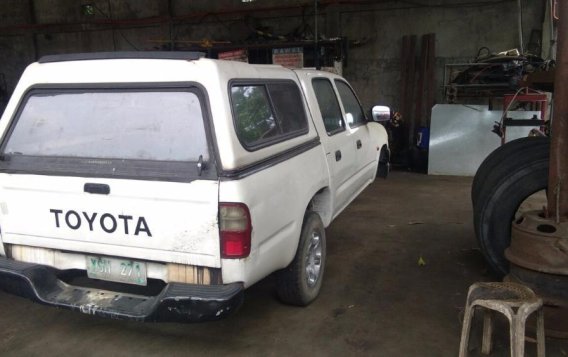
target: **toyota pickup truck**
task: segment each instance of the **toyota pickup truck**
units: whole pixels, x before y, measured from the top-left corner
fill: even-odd
[[[274,65],[254,65],[201,58],[200,54],[180,52],[140,52],[132,53],[97,53],[47,56],[28,66],[21,78],[0,121],[0,289],[43,304],[111,318],[151,321],[189,322],[220,319],[235,311],[243,303],[244,289],[275,272],[278,297],[285,303],[302,306],[312,303],[320,291],[325,270],[326,244],[325,229],[365,187],[388,172],[389,154],[386,131],[377,121],[389,119],[388,107],[375,106],[369,120],[349,83],[340,76],[316,70],[293,70]]]

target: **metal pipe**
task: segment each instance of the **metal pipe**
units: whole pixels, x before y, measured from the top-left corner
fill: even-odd
[[[32,41],[33,55],[34,61],[37,61],[39,59],[38,48],[38,44],[37,37],[36,33],[32,33],[31,37]],[[36,24],[37,20],[36,16],[35,5],[34,0],[29,0],[29,13],[30,21],[32,24]]]
[[[114,26],[113,19],[112,9],[111,0],[109,0],[107,1],[108,5],[108,17],[111,22],[111,30],[112,38],[114,49],[114,51],[117,51],[117,44],[115,30]]]
[[[557,56],[554,87],[554,108],[551,131],[550,168],[548,186],[548,214],[550,218],[554,219],[558,222],[568,221],[568,99],[568,86],[565,84],[568,83],[568,2],[564,1],[558,2],[559,10],[558,34],[557,49]]]
[[[318,37],[318,0],[314,0],[314,8],[315,16],[314,14],[315,19],[314,40],[314,65],[317,70],[321,69],[320,68],[319,58]]]
[[[550,47],[548,57],[549,60],[555,60],[556,54],[554,48],[556,44],[556,42],[554,38],[554,0],[549,0],[549,20],[550,42]]]
[[[117,30],[122,28],[127,29],[141,27],[149,27],[174,21],[174,23],[195,23],[188,21],[196,20],[196,23],[202,23],[204,18],[215,15],[242,15],[256,13],[284,11],[291,11],[304,8],[309,4],[300,2],[293,5],[286,5],[246,8],[236,8],[213,12],[193,11],[188,14],[175,16],[171,19],[167,16],[155,16],[149,17],[111,20],[107,18],[101,19],[95,19],[85,22],[48,23],[32,24],[20,24],[4,26],[0,26],[0,37],[17,36],[23,31],[35,31],[39,33],[60,33],[98,31],[109,30],[111,25]],[[352,10],[340,12],[340,16],[346,13],[357,13],[366,12],[406,10],[418,8],[443,8],[447,7],[456,8],[481,6],[479,7],[491,6],[502,3],[507,3],[513,0],[483,1],[474,1],[451,5],[422,5],[410,3],[409,5],[384,8],[367,8],[366,5],[384,4],[386,0],[319,0],[319,6],[323,7],[327,5],[362,5]],[[265,17],[269,18],[298,17],[298,15],[285,15],[281,13],[277,15]],[[98,27],[94,29],[83,30],[87,26]]]
[[[519,41],[519,49],[521,54],[525,53],[524,52],[523,33],[523,26],[522,21],[523,23],[522,6],[522,0],[517,0],[518,6],[518,21]]]
[[[169,42],[170,40],[169,46],[169,50],[172,51],[175,49],[174,32],[173,13],[173,0],[168,0],[167,6],[169,22]]]

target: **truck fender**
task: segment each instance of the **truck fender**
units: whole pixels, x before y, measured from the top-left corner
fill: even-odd
[[[368,127],[373,145],[375,145],[376,149],[376,167],[375,171],[378,177],[386,178],[389,172],[390,168],[390,151],[388,145],[388,134],[385,128],[381,124],[374,122],[368,123]]]

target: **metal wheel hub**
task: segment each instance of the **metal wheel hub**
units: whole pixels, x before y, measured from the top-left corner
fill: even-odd
[[[322,252],[321,237],[319,232],[312,232],[307,251],[305,257],[305,268],[307,285],[310,287],[314,287],[318,281],[320,276],[322,264]]]
[[[549,219],[544,218],[541,211],[529,211],[524,213],[522,217],[512,224],[511,231],[511,240],[510,247],[505,250],[505,256],[510,262],[523,268],[545,273],[554,274],[568,275],[568,222],[563,222],[557,223]]]

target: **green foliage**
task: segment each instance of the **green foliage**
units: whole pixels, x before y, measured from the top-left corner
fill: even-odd
[[[253,145],[257,141],[268,138],[277,134],[277,129],[275,120],[268,101],[266,90],[264,86],[233,86],[231,92],[234,110],[236,115],[236,127],[239,138],[249,145]]]
[[[83,15],[88,16],[94,16],[95,12],[95,7],[91,4],[84,4],[86,5],[82,5],[81,8]]]

